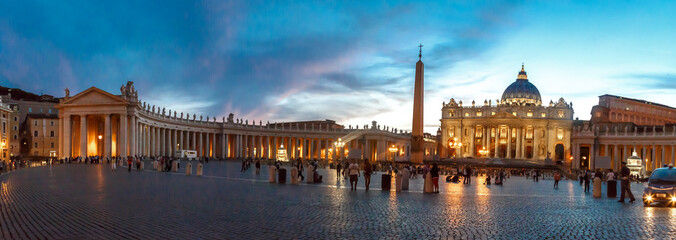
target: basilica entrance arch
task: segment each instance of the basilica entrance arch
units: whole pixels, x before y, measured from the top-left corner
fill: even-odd
[[[555,146],[555,161],[563,161],[564,157],[564,148],[563,144],[560,143]]]

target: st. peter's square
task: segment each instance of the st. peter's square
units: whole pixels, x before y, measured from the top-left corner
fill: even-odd
[[[676,59],[673,1],[586,2],[476,1],[203,1],[0,1],[0,239],[671,239],[676,228]]]

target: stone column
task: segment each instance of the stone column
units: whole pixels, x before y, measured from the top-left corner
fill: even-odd
[[[619,145],[615,144],[613,150],[613,168],[614,170],[618,170],[620,169],[620,165],[619,161],[620,157],[618,155],[618,146]]]
[[[190,147],[193,148],[189,150],[192,150],[199,151],[197,144],[197,132],[193,131],[191,133],[191,143]]]
[[[160,145],[161,139],[161,128],[157,127],[156,128],[155,133],[156,131],[155,140],[156,138],[155,148],[156,146],[155,152],[155,156],[159,156],[161,153],[161,148],[160,150],[161,144]]]
[[[327,139],[326,138],[324,142],[325,144],[324,153],[325,155],[324,160],[328,162],[329,158],[329,140]]]
[[[178,146],[180,145],[178,141],[179,141],[178,138],[179,131],[178,129],[174,129],[172,132],[172,137],[173,139],[171,149],[172,149],[171,154],[171,156],[174,156],[176,151],[178,150]]]
[[[274,146],[271,152],[271,157],[272,159],[276,159],[277,158],[277,154],[278,146],[277,137],[275,136],[272,141],[273,141],[273,146]],[[287,147],[287,155],[289,154],[291,149],[288,149],[288,145]]]
[[[535,127],[537,126],[533,126],[533,152],[532,159],[538,159],[539,153],[539,130]],[[592,158],[593,154],[590,154],[590,159]]]
[[[159,143],[159,155],[160,155],[164,156],[166,153],[166,129],[164,128],[160,128],[159,135],[160,135],[158,143]]]
[[[507,150],[506,155],[505,153],[506,158],[512,158],[511,154],[512,144],[512,127],[510,126],[508,126],[507,133],[508,136],[507,141]]]
[[[125,157],[127,156],[127,137],[128,133],[127,128],[127,115],[127,113],[120,114],[120,120],[119,135],[118,150],[118,156]]]
[[[592,143],[590,149],[589,165],[589,169],[593,170],[594,168],[595,170],[595,158],[597,154],[596,155],[597,150],[595,148],[595,144]]]
[[[666,161],[666,145],[662,145],[661,148],[661,164],[664,165],[668,165],[668,163]]]
[[[470,157],[474,157],[475,155],[476,150],[475,147],[475,136],[476,126],[472,126],[472,127],[470,130],[470,140],[469,153]]]
[[[657,151],[656,150],[656,145],[652,145],[651,148],[651,164],[653,172],[656,168],[657,167],[655,166],[660,167],[656,165],[657,163],[657,158],[655,156]]]
[[[197,146],[196,144],[198,151],[198,156],[201,157],[205,156],[204,152],[203,143],[203,139],[202,132],[198,132],[196,135],[197,141]]]
[[[130,123],[129,123],[131,127],[130,135],[131,135],[129,139],[130,141],[129,145],[130,147],[129,152],[129,156],[133,156],[137,154],[137,139],[136,139],[138,135],[137,132],[137,128],[136,119],[135,115],[131,115],[130,119]]]
[[[212,148],[211,153],[211,157],[215,158],[217,157],[217,153],[216,149],[217,149],[216,137],[216,133],[212,133],[211,135],[212,141],[212,145],[211,143]]]
[[[500,126],[496,126],[495,129],[495,133],[496,133],[494,138],[495,140],[495,144],[494,149],[495,147],[494,154],[494,158],[498,158],[499,157],[500,139]]]
[[[87,115],[80,115],[80,142],[80,156],[83,158],[87,157]]]
[[[224,135],[224,158],[229,158],[231,156],[230,153],[229,135],[227,133],[225,134]]]
[[[522,130],[520,126],[516,128],[516,149],[515,158],[520,159],[518,158],[522,158],[522,154],[521,156],[522,151],[522,147],[521,134]]]
[[[257,149],[257,154],[256,158],[262,158],[263,156],[264,151],[263,144],[263,139],[262,141],[263,136],[261,135],[262,136],[258,136]]]
[[[111,151],[112,144],[111,123],[111,115],[109,114],[105,114],[104,117],[104,152],[103,156],[106,157],[110,157],[111,155],[112,149]]]
[[[64,124],[62,125],[63,129],[64,136],[63,149],[63,156],[61,157],[72,157],[72,150],[71,146],[72,142],[72,132],[71,128],[72,124],[70,115],[65,115],[64,113]]]

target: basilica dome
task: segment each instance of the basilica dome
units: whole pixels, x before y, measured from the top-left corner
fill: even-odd
[[[517,80],[507,87],[502,96],[501,103],[507,105],[519,105],[536,106],[540,106],[542,103],[540,94],[537,88],[533,84],[528,81],[526,73],[522,64],[522,68],[518,75]]]

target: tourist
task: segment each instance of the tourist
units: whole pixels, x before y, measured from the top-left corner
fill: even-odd
[[[304,167],[302,161],[302,159],[300,158],[297,159],[298,176],[298,177],[302,178],[301,179],[302,182],[304,179],[303,173],[304,171]],[[311,177],[310,175],[309,177]]]
[[[589,170],[585,170],[584,177],[583,175],[584,185],[584,192],[589,192],[590,180],[591,176],[590,176],[591,174]]]
[[[488,174],[486,174],[485,183],[483,184],[487,185],[491,185],[491,176]]]
[[[540,173],[539,169],[536,169],[534,173],[533,180],[534,178],[534,182],[539,182]]]
[[[606,181],[610,182],[611,181],[615,181],[615,175],[613,169],[608,169],[608,173],[606,175]]]
[[[348,171],[350,164],[348,163],[346,163],[343,170],[343,173],[342,173],[345,179],[347,179],[349,175]]]
[[[473,171],[472,170],[470,166],[467,166],[466,169],[466,184],[471,184],[471,179]]]
[[[260,160],[257,160],[255,164],[256,172],[256,174],[260,174],[260,169],[261,167]]]
[[[112,172],[115,172],[116,170],[116,163],[114,160],[112,163]]]
[[[323,176],[319,174],[317,168],[314,168],[313,171],[313,179],[314,183],[322,183],[323,181]]]
[[[348,172],[350,180],[351,188],[351,190],[356,190],[357,185],[358,181],[358,178],[360,174],[359,167],[355,160],[353,163],[349,165]]]
[[[580,171],[578,178],[579,176],[579,185],[582,186],[583,186],[584,178],[585,171],[584,173],[584,171]]]
[[[365,184],[365,188],[368,192],[370,183],[372,171],[372,167],[368,160],[369,159],[364,159],[365,163],[364,162],[364,167],[363,172],[364,170]]]
[[[617,202],[621,202],[624,203],[625,196],[625,192],[629,197],[630,199],[630,203],[635,201],[635,199],[631,191],[630,186],[630,171],[628,167],[626,166],[626,162],[622,162],[621,165],[620,175],[621,179],[621,193],[620,200]]]
[[[435,193],[439,193],[439,182],[438,184],[439,176],[439,169],[437,163],[434,163],[431,169],[430,168],[430,173],[432,178],[432,182],[434,187],[433,192]]]
[[[559,172],[555,172],[554,175],[554,188],[557,189],[558,189],[558,185],[561,178],[561,174]]]
[[[342,168],[340,167],[342,167],[340,161],[338,161],[336,168],[336,179],[339,179],[340,177],[341,172]]]
[[[246,159],[242,159],[241,165],[241,169],[240,172],[244,172],[246,169]]]

